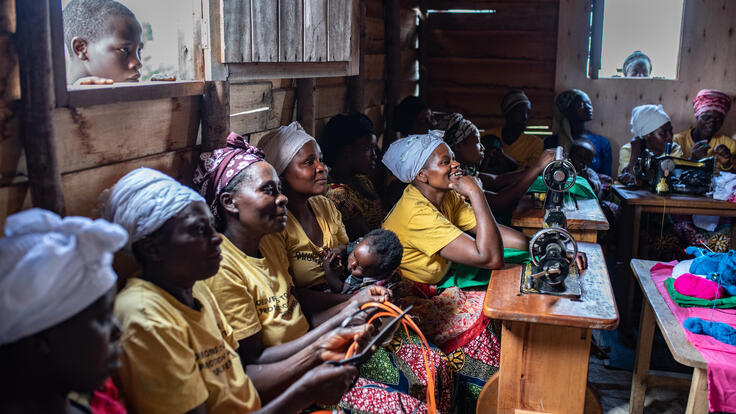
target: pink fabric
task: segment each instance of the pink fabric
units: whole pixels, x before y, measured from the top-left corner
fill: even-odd
[[[719,299],[725,296],[726,292],[724,288],[720,286],[715,282],[689,273],[685,273],[675,279],[674,286],[676,291],[684,295],[709,300]]]
[[[721,342],[707,335],[697,335],[683,329],[687,338],[701,354],[707,363],[708,395],[710,411],[736,412],[736,347]],[[664,281],[671,276],[672,270],[677,261],[667,263],[659,263],[651,268],[650,273],[655,285],[672,312],[681,324],[687,317],[697,317],[707,320],[711,320],[721,322],[736,326],[736,314],[733,310],[717,309],[713,314],[712,309],[695,307],[689,308],[680,307],[672,301],[664,285]]]

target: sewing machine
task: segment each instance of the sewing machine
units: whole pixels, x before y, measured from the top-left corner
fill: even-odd
[[[578,250],[576,241],[567,230],[567,219],[563,210],[565,193],[571,189],[574,184],[577,175],[574,167],[570,161],[565,159],[562,147],[557,147],[555,160],[546,165],[542,175],[543,181],[547,189],[544,205],[545,213],[543,224],[544,228],[538,231],[532,238],[529,244],[529,253],[531,257],[531,263],[527,265],[523,275],[521,289],[522,293],[536,293],[580,297],[581,293],[580,284],[574,264],[574,259],[577,255]]]
[[[635,174],[637,181],[643,183],[652,193],[663,194],[675,193],[704,195],[712,190],[712,181],[715,170],[715,158],[711,156],[697,161],[692,161],[672,156],[671,151],[672,144],[668,142],[663,155],[655,156],[646,148],[635,164]]]

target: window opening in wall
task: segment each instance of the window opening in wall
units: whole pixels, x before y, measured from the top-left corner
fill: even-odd
[[[140,26],[143,48],[138,51],[141,65],[138,75],[131,76],[126,82],[138,76],[139,81],[161,81],[190,80],[195,78],[193,59],[190,55],[194,52],[185,48],[186,41],[193,37],[193,12],[189,2],[178,0],[157,0],[153,2],[146,0],[117,0],[133,13]],[[110,31],[111,17],[105,17],[105,22],[85,21],[78,22],[85,28],[81,32],[97,34],[106,29],[94,26],[104,25]],[[126,53],[133,55],[136,49],[125,46],[113,51],[105,50],[104,53],[110,53],[107,65],[116,64],[110,59],[123,59]],[[65,62],[69,87],[76,82],[71,77],[71,60],[74,54],[65,38]],[[107,73],[99,65],[95,68],[104,75],[91,74],[88,78],[110,79],[110,76],[103,76]],[[69,4],[79,0],[61,0],[61,9],[66,9]],[[95,5],[93,1],[84,1],[80,4]],[[113,44],[104,44],[109,49],[113,48]],[[130,30],[130,26],[120,31]]]
[[[228,116],[232,117],[236,117],[236,116],[252,114],[267,111],[271,109],[271,107],[267,106],[263,107],[261,107],[236,113],[231,114]]]
[[[553,133],[548,125],[528,125],[524,133],[532,135],[541,135],[539,136],[553,135]]]
[[[466,14],[491,14],[496,13],[496,10],[488,9],[481,9],[477,10],[471,9],[448,9],[444,10],[434,9],[428,9],[426,14],[441,13]]]
[[[677,79],[682,26],[683,0],[594,0],[591,18],[591,35],[589,42],[588,74],[592,78],[646,78]]]

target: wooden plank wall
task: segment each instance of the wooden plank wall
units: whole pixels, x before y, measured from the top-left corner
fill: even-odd
[[[295,119],[296,92],[296,82],[292,79],[278,79],[274,80],[232,83],[230,88],[231,128],[242,135],[249,137],[251,143],[255,143],[269,131],[290,122]],[[366,1],[366,21],[364,113],[373,121],[379,138],[384,129],[385,75],[384,16],[382,1]],[[316,78],[315,106],[316,112],[316,133],[318,137],[330,118],[347,110],[348,81],[346,77]],[[417,1],[403,0],[401,7],[402,66],[406,70],[402,73],[401,96],[414,93],[418,78],[414,63],[417,59],[416,38],[416,21],[414,7]],[[267,107],[269,110],[247,114],[242,113]]]
[[[426,0],[421,3],[423,12],[429,9],[457,9],[496,10],[491,14],[462,14],[440,13],[428,14],[422,24],[421,54],[422,60],[422,96],[434,110],[462,113],[482,129],[503,125],[500,107],[501,97],[512,88],[522,88],[533,102],[532,125],[551,125],[551,120],[554,96],[557,26],[559,0],[462,0],[450,2],[445,0]]]
[[[614,153],[614,170],[618,164],[618,149],[631,139],[629,122],[632,108],[644,104],[662,104],[671,118],[676,133],[694,126],[692,99],[699,90],[706,88],[718,89],[736,97],[736,22],[736,3],[731,0],[685,0],[683,12],[683,32],[680,51],[679,80],[631,79],[588,79],[586,72],[587,29],[589,20],[589,0],[561,0],[560,8],[555,91],[559,92],[572,88],[582,89],[588,93],[594,106],[595,118],[588,126],[594,133],[609,137]],[[720,132],[729,135],[736,133],[736,113],[732,109]]]
[[[119,103],[79,108],[56,108],[54,122],[67,214],[93,216],[99,194],[132,169],[143,166],[159,169],[185,182],[189,183],[199,154],[200,96]],[[16,108],[20,94],[17,65],[12,36],[15,31],[15,0],[0,0],[0,227],[4,224],[6,216],[31,206],[24,156],[19,138]],[[230,84],[231,114],[238,114],[267,106],[268,110],[230,117],[232,129],[246,136],[255,144],[266,132],[294,120],[295,96],[295,81],[291,78]],[[383,9],[381,1],[367,1],[365,112],[373,120],[380,135],[384,127],[384,44]],[[317,136],[330,117],[347,110],[347,77],[318,78],[316,94]],[[406,78],[403,83],[407,93],[413,91],[417,80],[413,71],[412,59],[416,59],[416,50],[412,48],[416,25],[412,8],[416,0],[403,0],[402,5],[402,34],[406,40],[405,60]]]

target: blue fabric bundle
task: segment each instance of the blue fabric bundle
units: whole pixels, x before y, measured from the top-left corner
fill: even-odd
[[[686,253],[695,256],[690,267],[690,273],[698,275],[706,275],[711,279],[718,283],[732,295],[736,295],[736,253],[733,249],[726,253],[714,253],[698,247],[691,246],[686,248]]]
[[[696,334],[701,334],[708,335],[719,341],[727,344],[736,346],[736,329],[727,324],[719,322],[709,321],[700,318],[690,317],[684,321],[683,326],[688,330]]]

